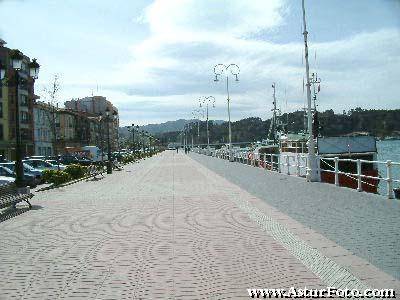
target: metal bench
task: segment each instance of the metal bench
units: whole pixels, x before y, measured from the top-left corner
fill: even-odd
[[[29,205],[29,209],[33,208],[29,201],[33,196],[33,194],[29,192],[21,192],[13,182],[9,184],[0,185],[0,209],[10,206],[14,206],[14,208],[17,203],[24,201]]]
[[[102,164],[101,165],[97,165],[93,164],[89,166],[87,172],[89,177],[94,177],[92,178],[97,179],[97,176],[100,175],[103,177],[104,177],[103,172],[104,172],[104,168]]]

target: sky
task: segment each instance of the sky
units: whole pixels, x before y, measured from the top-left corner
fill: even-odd
[[[157,0],[153,1],[103,0],[0,0],[0,38],[6,41],[9,48],[17,48],[31,58],[37,58],[42,67],[35,88],[37,93],[45,101],[43,89],[51,83],[54,74],[59,74],[62,86],[59,102],[92,95],[104,95],[119,108],[121,125],[158,123],[169,120],[192,118],[192,111],[198,108],[198,99],[202,96],[215,96],[216,107],[210,110],[210,119],[227,120],[226,86],[224,79],[214,83],[214,65],[236,63],[240,67],[239,81],[230,80],[231,115],[233,120],[249,117],[270,118],[272,106],[272,83],[275,82],[278,107],[284,112],[302,109],[307,102],[303,87],[305,75],[301,0]],[[311,72],[317,72],[321,80],[321,90],[318,96],[318,110],[332,109],[339,112],[353,108],[400,109],[400,0],[305,0]]]

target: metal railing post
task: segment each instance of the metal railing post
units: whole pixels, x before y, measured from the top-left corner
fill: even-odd
[[[278,155],[278,160],[277,165],[278,163],[278,172],[281,173],[281,157],[282,156]]]
[[[264,159],[263,157],[264,163],[264,169],[266,169],[266,153],[264,153]]]
[[[389,199],[393,199],[394,197],[393,186],[392,169],[392,162],[391,160],[387,160],[386,162],[387,174],[387,196]]]
[[[297,162],[296,163],[296,170],[297,176],[300,176],[300,154],[297,154],[296,157]]]
[[[273,155],[274,154],[270,154],[270,169],[272,172],[274,168]]]
[[[290,175],[290,166],[289,159],[289,155],[286,155],[286,159],[287,171],[287,175]]]
[[[338,157],[334,157],[335,174],[335,185],[338,186],[339,186],[339,159]]]
[[[361,173],[361,160],[359,159],[357,159],[357,180],[358,184],[357,191],[362,191],[362,182],[361,178],[362,180]]]

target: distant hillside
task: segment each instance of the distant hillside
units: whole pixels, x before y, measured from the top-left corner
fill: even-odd
[[[324,136],[335,136],[346,135],[355,133],[368,134],[381,138],[390,137],[398,137],[400,132],[400,109],[392,110],[364,110],[360,108],[356,108],[342,113],[336,113],[332,110],[327,110],[318,114],[319,128],[319,133]],[[270,120],[263,120],[260,118],[252,117],[232,122],[232,142],[255,141],[260,141],[266,138],[270,125]],[[142,128],[156,135],[163,143],[180,141],[179,135],[185,123],[189,123],[191,120],[177,120],[159,124],[154,124],[143,126]],[[283,114],[281,119],[284,123],[288,122],[285,130],[295,133],[304,130],[304,112],[300,111],[296,111],[288,114]],[[209,125],[210,138],[210,142],[226,142],[227,138],[228,128],[228,122],[218,121]],[[201,120],[200,127],[200,143],[207,143],[206,132],[206,122]],[[194,126],[191,133],[197,143],[197,126]],[[126,127],[121,129],[127,132]]]
[[[150,124],[138,127],[141,131],[142,130],[149,132],[151,134],[162,134],[170,132],[174,132],[181,131],[184,127],[184,125],[194,121],[192,120],[179,119],[179,120],[172,121],[168,121],[163,123],[157,124]],[[123,137],[128,135],[128,128],[126,127],[120,127],[119,130],[120,136]],[[221,124],[225,121],[219,120],[213,120],[212,122],[216,124]]]
[[[392,137],[398,137],[400,130],[400,109],[394,110],[364,110],[360,108],[356,108],[342,113],[336,113],[332,110],[327,110],[318,114],[319,126],[319,133],[323,136],[333,136],[348,135],[356,133],[361,134],[369,134],[379,138]],[[232,122],[232,142],[255,141],[259,141],[266,139],[270,125],[270,119],[266,120],[259,118],[252,117]],[[283,114],[281,120],[286,123],[287,121],[286,131],[294,133],[304,130],[304,112],[300,111],[296,111],[288,114]],[[226,122],[219,125],[212,125],[209,127],[210,137],[210,142],[227,142],[228,126]],[[161,134],[157,137],[165,143],[168,141],[179,141],[178,132]],[[204,121],[200,124],[200,143],[206,143],[206,125]],[[190,134],[194,136],[195,142],[197,142],[197,127],[195,127]]]

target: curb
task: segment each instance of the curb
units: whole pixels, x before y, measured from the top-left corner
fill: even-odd
[[[87,176],[71,181],[70,181],[60,185],[55,185],[53,184],[47,187],[42,188],[35,191],[36,192],[40,192],[49,190],[62,187],[68,186],[81,181],[94,177],[93,175],[89,175],[91,176]],[[102,172],[101,174],[103,174]]]
[[[53,184],[47,187],[42,188],[35,191],[33,192],[35,193],[50,190],[57,188],[59,188],[71,185],[78,182],[89,179],[90,178],[95,177],[94,175],[90,175],[71,181],[70,181],[60,185],[55,185]],[[138,163],[142,160],[144,160],[148,157],[144,158],[142,158],[128,164],[127,165],[131,164]],[[114,170],[117,171],[122,171],[123,169],[123,168],[120,170]],[[105,173],[107,172],[103,172],[101,174]],[[155,156],[154,154],[153,156]]]

